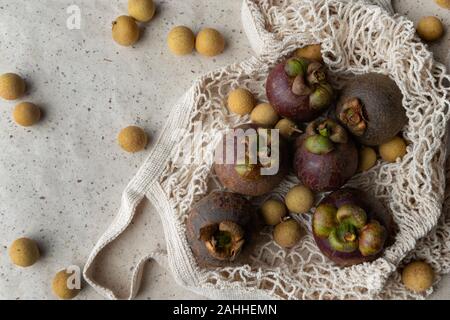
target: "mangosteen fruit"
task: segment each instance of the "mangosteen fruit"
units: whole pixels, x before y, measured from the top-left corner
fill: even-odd
[[[396,136],[407,123],[407,119],[406,112],[402,105],[403,96],[396,83],[387,76],[379,74],[372,73],[364,75],[357,76],[348,83],[342,92],[336,108],[336,117],[356,138],[361,144],[372,146],[377,146],[382,144]]]
[[[259,230],[260,224],[258,221],[256,211],[252,206],[250,202],[242,196],[234,193],[215,191],[195,204],[189,214],[186,225],[188,242],[197,261],[200,266],[211,267],[227,266],[237,262],[241,252],[256,236]]]
[[[294,168],[298,177],[305,186],[316,192],[335,191],[345,184],[356,172],[358,168],[358,152],[354,143],[344,128],[331,119],[325,119],[312,122],[308,126],[305,133],[296,140],[296,150],[294,160]]]
[[[289,171],[289,151],[286,143],[279,134],[278,130],[262,128],[252,124],[247,124],[238,127],[227,132],[216,150],[216,161],[214,165],[215,172],[219,180],[229,191],[249,196],[259,196],[267,193],[271,191],[282,181]]]
[[[326,109],[331,105],[334,97],[334,91],[328,82],[325,67],[322,63],[315,61],[311,61],[304,58],[296,57],[287,60],[277,65],[269,74],[266,85],[266,89],[268,100],[280,116],[301,122],[308,122],[315,119]]]
[[[319,248],[323,254],[338,265],[344,267],[367,262],[373,261],[381,256],[385,248],[392,243],[394,231],[394,223],[392,217],[382,204],[375,199],[370,197],[360,190],[349,188],[344,188],[329,195],[321,201],[313,216],[312,227],[314,238]]]

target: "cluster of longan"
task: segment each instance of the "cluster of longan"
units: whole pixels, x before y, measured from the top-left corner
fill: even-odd
[[[176,55],[186,55],[191,53],[195,48],[200,54],[208,57],[212,57],[221,54],[225,47],[225,41],[220,32],[212,28],[205,28],[200,31],[196,37],[191,29],[185,26],[175,26],[169,33],[167,39],[168,46],[171,52]]]
[[[16,100],[24,96],[26,89],[26,85],[24,80],[18,75],[14,73],[7,73],[0,76],[0,97],[6,100]],[[35,124],[40,120],[41,114],[40,108],[34,104],[29,102],[22,102],[17,104],[13,111],[13,118],[16,123],[22,126],[27,127],[31,126]]]

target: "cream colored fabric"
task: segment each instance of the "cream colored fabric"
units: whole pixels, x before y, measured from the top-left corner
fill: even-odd
[[[129,298],[133,298],[139,287],[143,264],[149,259],[166,262],[172,271],[177,283],[208,298],[233,299],[344,299],[421,298],[422,296],[410,293],[400,285],[398,269],[404,259],[423,258],[431,262],[439,273],[449,272],[450,220],[440,214],[444,201],[445,179],[444,169],[446,124],[449,118],[450,89],[443,84],[450,79],[446,75],[444,66],[433,62],[432,56],[416,37],[412,23],[404,17],[391,15],[393,11],[389,1],[374,1],[380,7],[366,1],[310,0],[244,0],[242,12],[244,27],[257,56],[205,75],[199,79],[174,108],[160,139],[143,166],[124,191],[118,216],[96,245],[85,266],[84,274],[87,281],[101,294],[114,300],[118,295],[94,282],[92,266],[97,254],[124,231],[132,220],[136,207],[145,196],[149,199],[161,216],[167,243],[167,256],[160,252],[150,253],[141,259],[132,276]],[[246,87],[256,94],[259,100],[265,100],[264,84],[269,70],[281,59],[297,48],[312,43],[322,43],[323,54],[333,76],[334,85],[338,87],[353,74],[376,72],[386,74],[396,81],[405,96],[404,103],[410,123],[402,132],[409,143],[408,153],[403,160],[393,164],[379,163],[371,171],[354,177],[349,184],[365,190],[382,201],[392,213],[399,228],[395,244],[388,248],[383,256],[375,262],[339,269],[322,256],[315,244],[309,228],[311,214],[298,217],[306,232],[300,244],[292,250],[283,250],[273,242],[269,230],[264,231],[253,255],[246,266],[211,270],[198,269],[185,237],[185,223],[188,212],[193,204],[214,189],[220,188],[211,170],[214,150],[224,130],[248,121],[247,117],[239,118],[228,113],[224,102],[230,90],[236,87]],[[203,152],[202,161],[190,165],[180,164],[186,155],[180,151],[191,139],[203,142],[194,144],[194,150]],[[291,175],[271,196],[282,196],[298,180]],[[194,131],[197,122],[202,123],[202,132]]]

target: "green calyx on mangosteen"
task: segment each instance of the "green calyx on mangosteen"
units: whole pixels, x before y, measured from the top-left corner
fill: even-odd
[[[283,117],[302,122],[306,122],[311,121],[318,117],[332,102],[334,98],[334,91],[328,82],[326,68],[322,63],[299,57],[293,57],[279,64],[270,73],[266,85],[267,96],[271,104],[278,113]]]
[[[366,212],[361,208],[352,204],[346,204],[338,208],[328,205],[322,205],[317,208],[313,220],[313,231],[316,236],[322,238],[327,238],[332,249],[339,252],[350,253],[359,250],[363,256],[375,255],[382,250],[386,237],[386,230],[378,221],[374,220],[368,223]]]
[[[370,146],[377,146],[391,139],[398,134],[407,122],[406,112],[402,105],[403,95],[395,82],[385,75],[372,73],[365,75],[357,76],[351,81],[347,85],[343,90],[336,109],[336,115],[339,120],[356,138],[360,143]]]
[[[247,199],[240,195],[234,193],[215,191],[198,202],[194,205],[189,214],[186,224],[186,231],[188,242],[199,265],[210,267],[225,266],[237,262],[251,243],[258,233],[261,226],[256,210]]]
[[[364,193],[355,189],[345,188],[332,193],[322,200],[314,213],[312,221],[312,228],[315,241],[322,253],[330,259],[340,266],[349,266],[365,262],[369,262],[378,258],[382,253],[385,247],[390,245],[394,231],[394,224],[391,216],[381,204],[376,199],[370,198]]]
[[[329,119],[316,121],[309,124],[304,135],[300,136],[296,142],[296,147],[294,165],[298,178],[311,190],[320,192],[325,191],[332,191],[336,190],[346,183],[356,172],[358,165],[358,152],[354,143],[350,138],[344,128],[333,120]]]
[[[284,178],[288,172],[289,168],[288,161],[289,157],[288,150],[286,143],[279,135],[275,129],[271,129],[261,128],[252,124],[246,124],[233,129],[224,136],[222,143],[219,144],[216,154],[221,154],[222,159],[217,159],[214,166],[215,172],[222,185],[230,191],[244,195],[253,196],[259,196],[267,193],[273,190]],[[234,150],[234,155],[226,154]]]

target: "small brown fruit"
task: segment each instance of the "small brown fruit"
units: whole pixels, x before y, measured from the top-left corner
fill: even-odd
[[[128,16],[119,16],[113,23],[112,30],[112,34],[113,38],[119,45],[126,46],[130,46],[134,44],[138,41],[140,34],[139,27],[136,22],[132,17]]]
[[[12,244],[9,249],[9,255],[12,263],[18,266],[23,267],[27,267],[31,266],[36,263],[40,256],[39,249],[35,241],[27,238],[22,238],[15,240]]]
[[[443,8],[448,9],[450,9],[450,0],[435,0],[436,3]]]
[[[15,107],[13,111],[13,115],[14,121],[18,124],[22,126],[27,127],[31,126],[35,124],[40,120],[41,114],[39,107],[31,103],[27,102],[24,102],[19,104]]]
[[[80,290],[81,289],[69,289],[70,281],[72,279],[70,279],[73,274],[67,272],[67,270],[61,270],[61,271],[57,273],[53,279],[52,284],[52,290],[55,295],[59,298],[63,300],[69,300],[74,298],[79,294]]]
[[[170,50],[173,54],[181,56],[181,55],[185,55],[190,54],[194,50],[195,44],[195,36],[191,29],[187,27],[183,26],[177,26],[172,29],[169,34],[167,40],[168,46]]]
[[[15,100],[19,98],[24,95],[25,91],[25,82],[19,75],[12,73],[7,73],[0,76],[0,97],[7,100]]]
[[[220,54],[224,51],[225,47],[225,41],[222,35],[217,30],[210,28],[205,28],[198,33],[196,40],[196,50],[202,55],[209,57],[215,56]]]
[[[276,124],[275,129],[279,129],[280,134],[283,138],[288,139],[296,132],[299,132],[297,126],[294,122],[290,120],[285,118],[286,119],[282,119]]]
[[[380,144],[379,151],[381,156],[383,160],[388,162],[393,163],[399,158],[401,159],[405,155],[407,151],[406,148],[407,146],[405,140],[399,137],[395,137],[395,138],[381,145]]]
[[[241,88],[239,88],[234,90],[229,94],[228,99],[228,108],[230,112],[243,116],[244,115],[250,114],[255,106],[255,100],[253,94],[248,90]]]
[[[364,172],[369,170],[373,167],[374,167],[377,161],[377,157],[376,153],[374,149],[369,147],[364,147],[360,150],[359,155],[359,165],[358,172]]]
[[[278,115],[274,109],[270,104],[266,103],[262,103],[262,104],[257,105],[254,109],[251,114],[251,119],[253,123],[260,125],[260,126],[269,128],[275,126],[279,119]]]
[[[303,185],[299,185],[291,189],[288,193],[285,198],[286,205],[290,212],[298,214],[306,213],[313,207],[314,203],[314,195],[310,189]]]
[[[425,291],[432,287],[434,279],[434,272],[431,266],[425,262],[421,261],[417,261],[409,264],[405,267],[402,273],[402,282],[409,290],[420,293]]]
[[[274,228],[273,237],[275,242],[279,245],[284,248],[292,248],[300,241],[302,234],[301,226],[297,221],[293,219],[288,220],[283,222],[279,224]]]
[[[121,131],[118,137],[118,142],[122,149],[126,151],[131,153],[135,153],[144,150],[148,142],[148,137],[144,130],[136,126],[129,126]]]
[[[262,205],[261,210],[262,215],[266,224],[271,226],[275,226],[281,222],[283,217],[287,216],[287,210],[285,204],[280,201],[272,199],[267,201]]]
[[[323,60],[323,59],[321,51],[321,45],[319,44],[312,44],[314,45],[309,45],[302,48],[297,49],[295,53],[295,56],[299,58],[304,58],[315,61],[320,62],[324,61]]]
[[[438,40],[443,36],[444,32],[444,28],[442,22],[436,17],[432,16],[422,17],[417,26],[417,32],[422,40],[430,42]]]
[[[129,0],[128,5],[128,11],[129,15],[138,21],[142,22],[146,22],[150,21],[153,17],[155,13],[156,9],[153,0]]]

